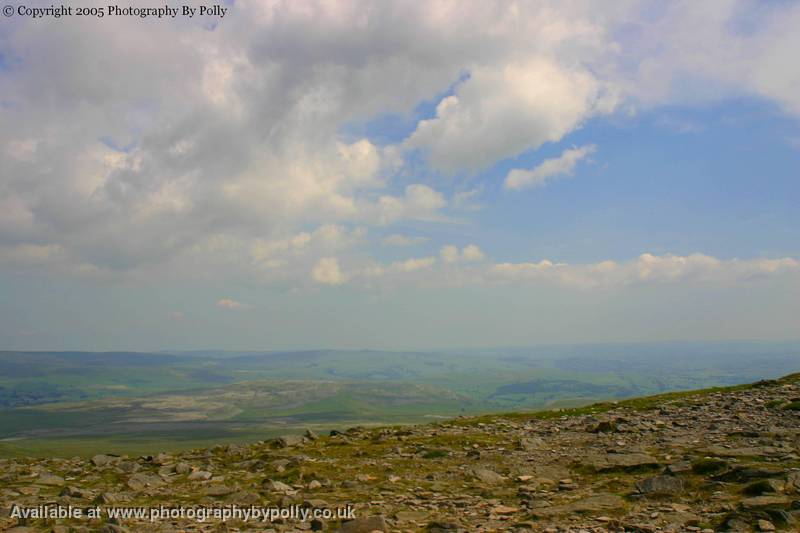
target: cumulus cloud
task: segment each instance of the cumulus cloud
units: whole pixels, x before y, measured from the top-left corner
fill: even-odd
[[[406,187],[403,196],[382,195],[374,206],[364,206],[363,213],[374,212],[374,219],[381,224],[387,224],[403,218],[422,220],[440,220],[441,216],[436,213],[445,206],[447,202],[441,193],[426,185],[420,184],[413,184]]]
[[[565,137],[591,119],[623,109],[751,95],[776,103],[787,114],[800,117],[800,63],[792,60],[799,45],[800,4],[779,2],[760,7],[746,32],[739,23],[753,11],[750,2],[673,2],[656,11],[643,1],[606,4],[549,2],[516,4],[511,10],[506,2],[316,2],[260,2],[243,0],[212,30],[192,21],[148,25],[117,17],[99,24],[17,19],[5,27],[0,52],[6,67],[0,73],[0,261],[87,273],[152,272],[177,262],[198,274],[227,259],[232,249],[243,250],[259,271],[289,264],[304,252],[303,273],[334,251],[311,228],[389,225],[404,221],[448,221],[448,209],[462,208],[469,195],[447,191],[437,174],[475,173],[500,161]],[[390,114],[412,117],[416,107],[442,95],[433,114],[416,123],[410,136],[394,145],[342,133],[347,127]],[[536,169],[521,172],[535,183],[541,178]],[[425,156],[420,168],[413,167],[417,150]]]
[[[321,259],[320,259],[313,269],[311,273],[312,278],[315,282],[326,285],[339,285],[345,282],[346,279],[340,267],[338,259],[334,257],[326,257]]]
[[[248,309],[250,305],[228,298],[224,298],[216,301],[216,306],[223,309],[232,310]],[[178,318],[182,318],[181,314]]]
[[[340,225],[325,224],[310,232],[301,232],[284,239],[254,239],[249,246],[249,255],[254,265],[270,268],[283,266],[290,260],[338,251],[352,247],[361,242],[366,233],[366,229],[361,227],[350,229]]]
[[[584,288],[607,287],[642,284],[686,283],[717,284],[736,283],[779,274],[800,272],[800,261],[793,258],[772,259],[724,260],[702,254],[682,256],[668,254],[659,256],[646,253],[633,260],[621,263],[609,260],[586,264],[555,263],[548,260],[525,263],[501,263],[493,265],[489,272],[489,279],[511,282],[532,282]]]
[[[596,151],[596,145],[587,145],[565,150],[559,157],[548,159],[530,170],[516,168],[509,171],[504,183],[505,188],[516,190],[545,185],[549,181],[561,177],[572,175],[577,164],[588,156]]]
[[[484,254],[477,245],[471,244],[463,247],[461,254],[461,258],[466,261],[479,261],[484,259]]]
[[[447,245],[441,248],[440,253],[441,260],[447,263],[467,262],[484,260],[484,254],[477,245],[471,244],[459,250],[455,245]]]
[[[468,246],[460,250],[454,246],[444,246],[439,257],[412,258],[388,264],[373,262],[367,266],[353,271],[347,282],[367,288],[407,286],[430,287],[453,287],[497,285],[534,286],[584,290],[614,289],[639,286],[730,286],[783,276],[800,276],[800,260],[792,258],[768,259],[721,259],[700,253],[682,256],[671,254],[657,255],[646,253],[627,261],[606,260],[588,263],[563,263],[544,259],[536,262],[504,263],[488,263],[479,249]]]
[[[433,167],[445,173],[486,168],[497,161],[514,156],[526,150],[538,148],[544,143],[557,141],[593,115],[612,112],[617,102],[616,92],[613,86],[601,82],[585,70],[560,66],[551,61],[536,58],[524,63],[510,63],[499,68],[487,67],[474,68],[470,73],[470,78],[461,84],[454,95],[444,98],[437,107],[435,119],[421,121],[407,142],[408,146],[425,150]]]
[[[436,263],[436,257],[424,257],[422,258],[412,258],[402,261],[396,262],[390,265],[390,270],[401,272],[413,272],[419,270],[426,269],[432,266]]]

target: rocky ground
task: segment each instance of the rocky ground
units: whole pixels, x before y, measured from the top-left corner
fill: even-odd
[[[92,458],[0,460],[0,531],[105,531],[248,531],[441,532],[536,531],[557,532],[800,531],[800,374],[782,379],[722,390],[672,394],[570,410],[458,419],[435,425],[370,429],[354,428],[327,436],[289,436],[252,445],[222,445],[193,452],[142,457],[96,456]],[[107,508],[270,506],[299,509],[329,509],[353,505],[357,519],[346,523],[336,519],[299,521],[292,518],[268,522],[221,520],[107,518]],[[19,517],[20,512],[42,506],[83,509],[101,508],[101,518],[44,519]]]

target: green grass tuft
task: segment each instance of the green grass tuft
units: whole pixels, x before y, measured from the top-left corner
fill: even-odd
[[[704,475],[720,473],[728,467],[728,463],[724,460],[712,458],[704,458],[694,462],[692,465],[692,470],[695,474]]]

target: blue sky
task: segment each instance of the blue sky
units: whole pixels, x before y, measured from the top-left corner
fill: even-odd
[[[800,324],[800,69],[794,57],[800,42],[800,6],[791,2],[628,2],[606,11],[591,3],[507,2],[421,4],[354,2],[236,2],[223,20],[157,20],[118,18],[88,21],[8,18],[0,26],[0,349],[132,349],[195,348],[272,349],[320,347],[441,348],[560,342],[740,339],[796,339]]]

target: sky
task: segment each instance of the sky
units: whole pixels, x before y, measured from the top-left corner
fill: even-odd
[[[235,1],[223,2],[225,17],[3,17],[0,21],[0,349],[98,350],[371,348],[392,349],[466,348],[549,343],[800,338],[800,3],[792,1],[425,1]]]

